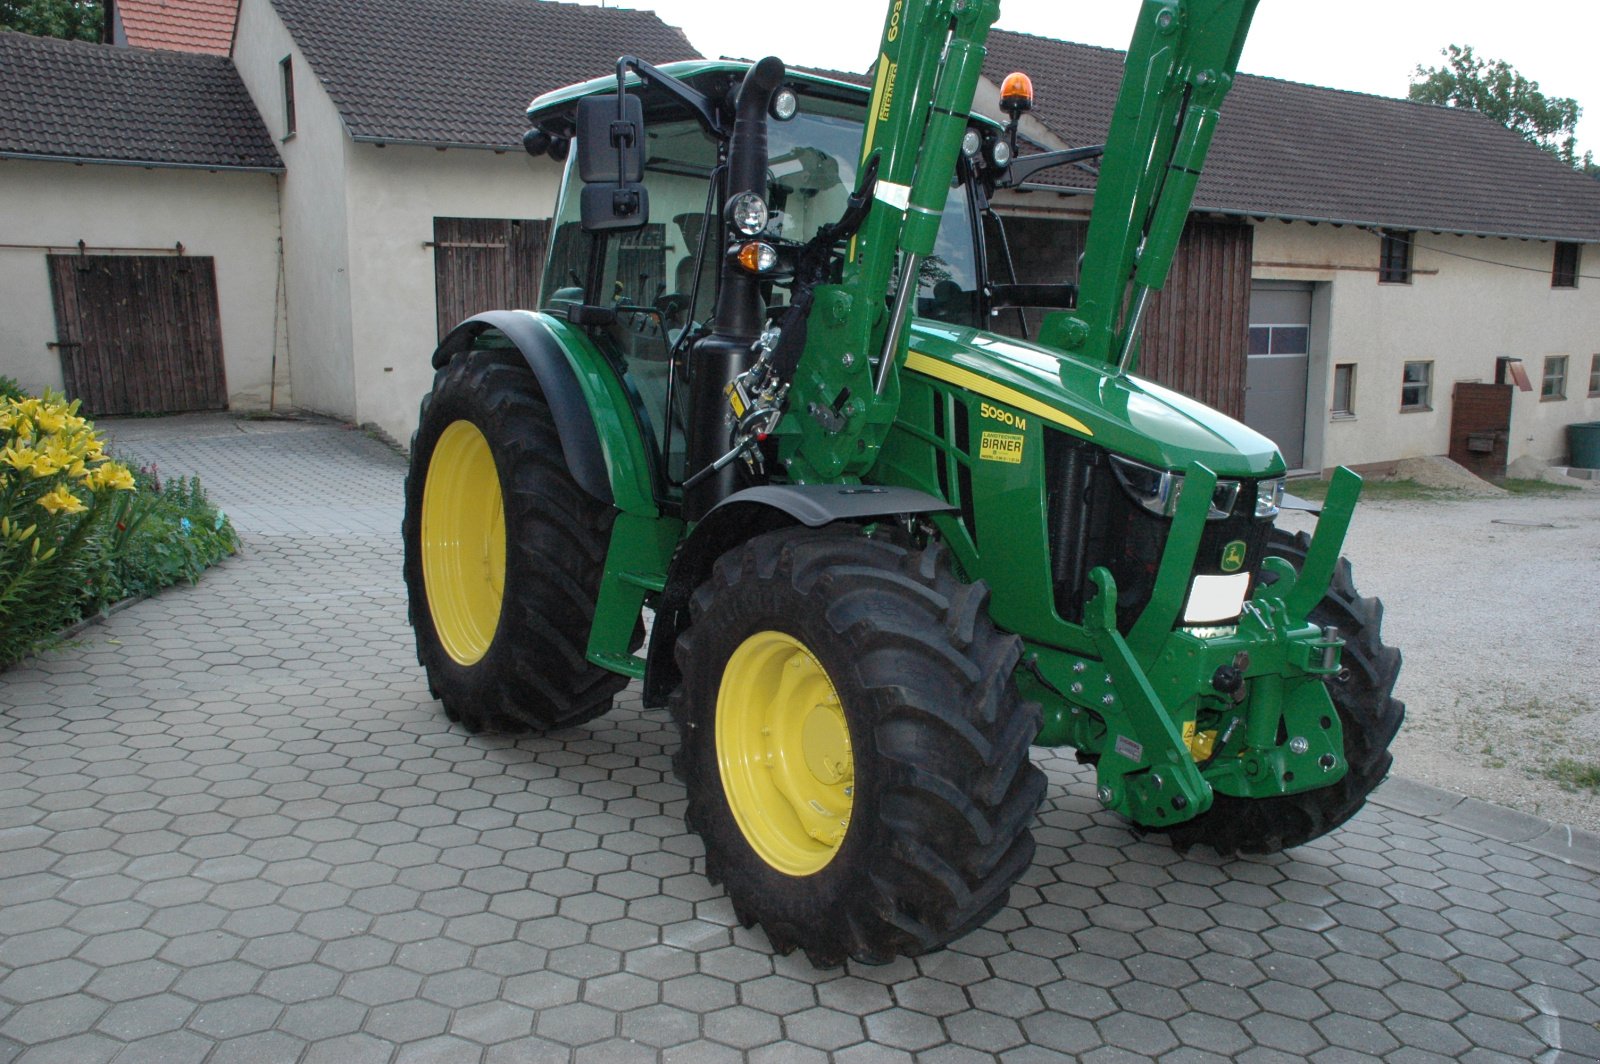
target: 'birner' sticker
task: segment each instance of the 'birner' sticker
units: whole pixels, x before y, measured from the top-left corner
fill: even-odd
[[[1017,464],[1022,463],[1025,437],[1021,435],[984,431],[980,440],[980,459]]]

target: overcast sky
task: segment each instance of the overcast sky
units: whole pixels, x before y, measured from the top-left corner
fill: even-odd
[[[1594,31],[1600,27],[1600,6],[1592,0],[1522,0],[1512,3],[1477,0],[1261,0],[1241,64],[1242,71],[1339,88],[1404,98],[1414,67],[1440,63],[1439,51],[1451,43],[1474,46],[1480,56],[1505,59],[1549,95],[1575,97],[1587,110],[1578,130],[1582,146],[1600,152],[1600,63],[1595,56]],[[882,0],[635,0],[623,3],[607,0],[609,5],[653,9],[668,23],[680,27],[701,53],[709,56],[774,54],[791,63],[862,71],[872,60],[885,8]],[[1103,46],[1126,48],[1139,0],[1001,0],[1001,28]]]

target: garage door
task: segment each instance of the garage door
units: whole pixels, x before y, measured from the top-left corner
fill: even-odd
[[[1312,295],[1312,285],[1291,282],[1257,282],[1252,285],[1244,421],[1277,444],[1290,470],[1303,467]]]
[[[69,397],[81,398],[85,411],[97,415],[166,413],[227,408],[227,392],[213,258],[208,257],[53,255],[48,258],[65,389]]]

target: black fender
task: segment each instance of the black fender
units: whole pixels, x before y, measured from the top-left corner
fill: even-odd
[[[442,340],[432,357],[432,367],[439,370],[460,354],[487,345],[479,342],[486,333],[500,333],[520,352],[535,375],[553,414],[567,468],[582,489],[604,503],[616,504],[597,429],[577,377],[557,337],[534,312],[497,310],[480,313],[459,324]]]
[[[716,559],[750,538],[787,526],[800,525],[814,528],[841,521],[860,522],[871,519],[953,510],[951,503],[912,488],[865,485],[818,484],[814,485],[761,485],[741,490],[714,506],[677,547],[670,563],[666,583],[657,601],[646,662],[642,703],[647,707],[662,706],[681,679],[673,653],[678,635],[689,623],[689,601],[694,592],[709,577]]]

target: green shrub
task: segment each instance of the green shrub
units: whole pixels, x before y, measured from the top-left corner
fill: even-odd
[[[196,477],[160,478],[153,467],[135,472],[137,491],[117,501],[101,537],[111,562],[102,599],[109,601],[144,595],[182,581],[194,583],[205,569],[238,550],[238,536],[224,513],[211,504]]]
[[[48,392],[41,398],[0,395],[0,669],[52,643],[62,628],[109,603],[150,592],[181,580],[194,581],[203,569],[237,548],[237,536],[225,517],[208,503],[197,481],[181,477],[161,484],[153,470],[136,473],[107,455],[100,434],[62,396]]]
[[[21,386],[14,378],[4,375],[0,375],[0,400],[13,399],[24,399],[26,395]]]

